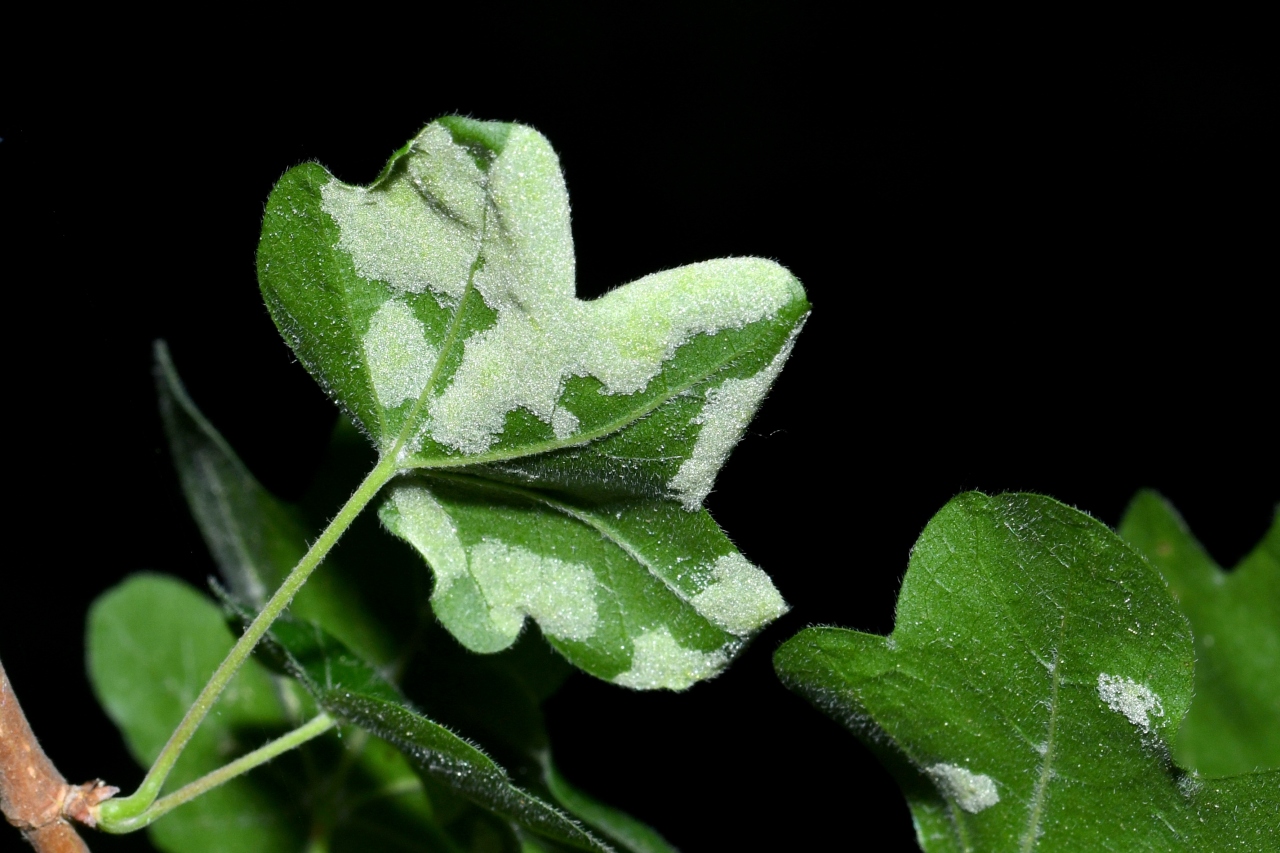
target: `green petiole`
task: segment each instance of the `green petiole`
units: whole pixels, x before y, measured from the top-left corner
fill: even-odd
[[[236,777],[334,728],[338,722],[324,712],[304,725],[273,741],[188,784],[171,794],[156,800],[136,816],[122,818],[105,807],[118,801],[108,801],[102,805],[98,827],[104,831],[115,834],[122,834],[142,829],[171,810]]]
[[[396,454],[387,454],[368,475],[254,619],[212,675],[162,750],[136,792],[128,797],[110,800],[101,804],[99,822],[107,831],[125,832],[147,825],[136,822],[152,809],[169,774],[192,737],[222,692],[258,643],[348,527],[397,471]]]

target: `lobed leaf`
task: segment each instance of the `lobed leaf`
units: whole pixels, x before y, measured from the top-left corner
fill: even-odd
[[[929,523],[914,548],[899,600],[894,631],[887,637],[834,628],[808,628],[781,646],[774,659],[782,681],[852,729],[883,755],[908,796],[921,846],[927,850],[1275,850],[1280,809],[1280,772],[1207,780],[1182,770],[1171,760],[1168,747],[1191,701],[1194,657],[1190,630],[1155,569],[1102,524],[1077,511],[1040,496],[966,494],[955,498]]]
[[[407,467],[455,466],[518,458],[583,444],[633,425],[669,403],[685,414],[664,424],[667,430],[696,421],[709,392],[724,416],[703,432],[714,432],[755,407],[773,377],[808,306],[796,280],[775,264],[755,259],[726,259],[656,274],[591,302],[576,299],[568,200],[556,155],[543,137],[526,127],[445,118],[430,125],[393,158],[378,181],[368,189],[345,185],[312,163],[287,172],[268,201],[259,253],[259,277],[271,314],[303,362],[385,452],[393,447]],[[700,465],[718,468],[716,448],[702,447]],[[694,441],[673,435],[677,453],[692,457]],[[700,486],[680,489],[694,506]],[[651,462],[647,446],[637,461]]]
[[[489,652],[509,647],[530,615],[570,661],[595,675],[639,688],[682,689],[719,671],[747,637],[786,609],[767,577],[741,557],[701,508],[717,473],[783,365],[809,308],[800,284],[777,264],[757,259],[722,259],[651,275],[590,301],[576,299],[568,201],[557,158],[544,138],[525,127],[454,118],[439,119],[399,151],[370,188],[350,187],[312,163],[287,172],[269,199],[258,256],[260,283],[273,319],[306,367],[372,439],[381,453],[406,468],[436,473],[403,481],[387,498],[381,518],[426,558],[437,578],[432,603],[444,624],[471,650]],[[590,548],[591,565],[564,557],[598,531],[607,512],[621,533]],[[495,562],[513,561],[513,576],[494,577]],[[566,597],[580,594],[588,608],[564,608]],[[516,538],[513,525],[533,525]]]
[[[1226,775],[1262,769],[1280,769],[1280,511],[1262,541],[1232,572],[1224,572],[1201,547],[1172,506],[1151,490],[1135,495],[1117,532],[1145,554],[1167,579],[1171,592],[1190,621],[1195,638],[1195,697],[1173,745],[1179,763],[1210,775]]]

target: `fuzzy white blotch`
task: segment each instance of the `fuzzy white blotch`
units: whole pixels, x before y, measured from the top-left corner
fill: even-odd
[[[488,605],[490,618],[497,632],[514,639],[519,633],[526,615],[534,617],[546,634],[565,640],[586,640],[594,634],[598,621],[595,591],[596,579],[594,573],[585,565],[542,556],[526,549],[492,540],[485,540],[471,549],[469,567]]]
[[[1164,712],[1160,698],[1148,687],[1128,678],[1100,673],[1097,682],[1098,696],[1114,711],[1120,713],[1145,733],[1150,732],[1153,717],[1164,717]]]
[[[790,354],[795,336],[794,331],[792,337],[768,366],[747,380],[730,379],[706,392],[706,402],[701,412],[694,420],[701,428],[690,456],[668,483],[668,487],[688,511],[697,511],[712,487],[716,475],[751,420],[769,388]]]
[[[431,493],[427,489],[417,486],[398,486],[391,491],[391,498],[399,518],[396,532],[421,553],[433,570],[436,580],[433,597],[442,596],[456,580],[466,575],[469,566],[466,551],[459,538],[452,519]]]
[[[963,767],[945,763],[938,763],[927,768],[926,772],[945,796],[955,800],[962,809],[970,813],[976,814],[998,803],[1000,799],[995,782],[991,777],[983,774],[976,774]]]
[[[614,677],[613,681],[620,685],[643,690],[656,689],[683,690],[700,681],[715,675],[728,663],[723,651],[707,652],[687,649],[679,644],[665,625],[657,629],[644,632],[633,641],[634,650],[630,669]]]
[[[1181,795],[1189,799],[1197,795],[1203,787],[1203,785],[1199,778],[1198,772],[1194,770],[1190,772],[1180,776],[1177,781],[1177,786]]]
[[[479,253],[485,218],[484,176],[467,151],[453,142],[450,133],[438,124],[429,125],[412,143],[412,151],[403,159],[404,178],[394,178],[370,189],[348,186],[334,179],[321,188],[321,208],[339,225],[338,247],[349,254],[359,275],[370,280],[383,281],[401,292],[422,293],[430,288],[442,305],[455,305],[465,290],[473,263]]]
[[[735,553],[718,558],[712,567],[712,583],[689,601],[700,614],[716,625],[736,635],[745,636],[783,615],[789,609],[766,573],[746,560],[742,555]]]
[[[404,302],[392,299],[384,303],[372,317],[363,341],[366,360],[379,404],[386,408],[393,408],[408,400],[417,399],[424,389],[436,363],[437,351],[426,339],[423,325]]]
[[[573,413],[561,406],[555,409],[551,417],[553,432],[557,438],[563,439],[572,435],[578,430],[579,420]]]
[[[470,454],[482,453],[494,444],[504,425],[506,413],[521,407],[550,425],[558,438],[571,438],[578,424],[556,414],[565,383],[572,376],[593,376],[601,382],[605,394],[631,394],[644,390],[680,346],[696,335],[745,326],[773,315],[800,293],[793,277],[776,265],[756,259],[733,259],[710,262],[649,276],[590,302],[576,299],[568,201],[555,154],[543,138],[527,128],[514,128],[497,160],[490,166],[487,189],[501,215],[501,224],[486,235],[483,264],[474,275],[475,287],[498,318],[494,326],[470,337],[450,386],[431,403],[432,435],[438,442]]]
[[[566,293],[515,300],[507,289],[491,285],[482,290],[488,303],[499,311],[496,325],[467,339],[462,361],[449,388],[431,402],[432,434],[438,442],[471,454],[487,451],[502,431],[506,413],[521,407],[554,427],[557,437],[565,438],[555,419],[565,382],[572,376],[592,376],[600,381],[606,394],[633,394],[644,390],[680,346],[696,335],[740,328],[772,316],[796,295],[794,279],[778,266],[756,259],[726,259],[649,276],[588,303],[575,299],[571,287]],[[721,404],[703,411],[704,427],[699,439],[701,479],[686,489],[709,491],[711,479],[780,368],[785,353],[754,378],[727,381],[716,391]],[[489,264],[477,277],[477,285],[492,275]],[[689,498],[696,509],[702,498]]]

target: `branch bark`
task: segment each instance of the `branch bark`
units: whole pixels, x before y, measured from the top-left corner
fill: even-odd
[[[22,711],[3,667],[0,662],[0,809],[10,824],[18,828],[39,853],[89,853],[89,849],[67,819],[73,819],[90,826],[96,825],[97,806],[118,791],[98,780],[77,786],[69,785],[41,748]]]

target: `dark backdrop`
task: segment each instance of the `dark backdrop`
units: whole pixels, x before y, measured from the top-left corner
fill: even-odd
[[[580,13],[485,14],[472,37],[408,9],[363,35],[352,23],[264,42],[141,40],[45,56],[19,76],[0,142],[4,197],[11,509],[0,614],[0,656],[53,758],[73,781],[98,775],[130,787],[140,778],[83,679],[83,618],[90,600],[133,570],[163,570],[201,585],[214,568],[182,503],[156,416],[150,372],[150,342],[165,337],[193,396],[267,485],[289,498],[307,486],[335,413],[279,339],[257,295],[253,260],[263,201],[286,168],[314,158],[351,183],[372,180],[388,154],[440,113],[520,121],[540,129],[560,152],[574,208],[580,292],[591,296],[655,270],[725,255],[764,255],[787,265],[808,288],[815,311],[774,391],[709,498],[710,509],[748,557],[770,572],[792,607],[723,677],[683,694],[638,695],[577,675],[548,709],[562,770],[582,786],[650,821],[685,850],[839,848],[876,831],[912,850],[911,819],[890,779],[855,739],[782,688],[771,673],[771,652],[804,625],[823,623],[887,632],[912,541],[932,514],[960,490],[1029,490],[1051,494],[1114,525],[1137,487],[1160,488],[1220,562],[1231,565],[1263,534],[1277,497],[1275,312],[1263,295],[1275,291],[1272,155],[1257,67],[1246,57],[1176,51],[1138,40],[1107,46],[961,36],[955,32],[738,10],[657,20]],[[100,850],[145,850],[138,838],[96,840]]]

